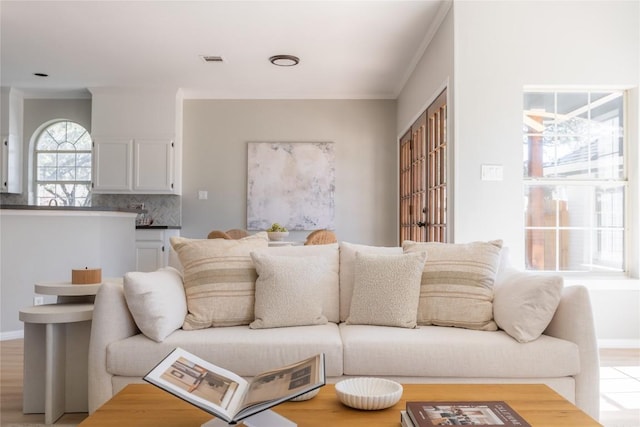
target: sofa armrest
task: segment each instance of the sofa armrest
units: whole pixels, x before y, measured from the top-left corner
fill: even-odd
[[[92,413],[113,396],[112,375],[107,372],[106,361],[107,348],[110,343],[138,334],[139,331],[125,301],[122,283],[112,283],[108,282],[101,285],[95,299],[89,348],[88,375],[88,399],[89,413]]]
[[[595,419],[599,419],[599,355],[592,309],[589,294],[587,288],[583,286],[568,286],[563,289],[561,301],[552,320],[544,333],[547,335],[567,340],[573,342],[578,346],[580,354],[580,373],[575,376],[576,388],[576,405]]]

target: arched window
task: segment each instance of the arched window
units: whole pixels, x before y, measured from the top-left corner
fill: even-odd
[[[36,205],[78,206],[90,206],[91,171],[92,159],[92,140],[85,128],[75,122],[67,121],[59,121],[45,127],[37,138],[34,152]]]

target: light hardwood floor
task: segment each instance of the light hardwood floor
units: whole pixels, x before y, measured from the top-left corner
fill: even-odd
[[[601,400],[602,412],[600,422],[606,427],[640,427],[640,379],[640,349],[601,349]],[[0,425],[4,426],[14,423],[43,423],[44,418],[43,414],[22,414],[23,348],[23,340],[0,341]],[[65,414],[56,424],[78,424],[88,415],[82,414]]]

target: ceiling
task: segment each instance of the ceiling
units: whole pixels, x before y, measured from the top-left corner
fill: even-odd
[[[0,0],[0,85],[22,89],[27,97],[45,94],[88,93],[85,89],[95,87],[182,88],[185,98],[252,99],[395,99],[431,38],[450,4],[449,0],[299,1],[150,1],[10,1]],[[275,67],[267,59],[275,54],[291,54],[300,57],[300,64],[294,67]],[[201,55],[222,56],[223,62],[205,63]],[[33,73],[46,73],[50,77],[36,77]]]

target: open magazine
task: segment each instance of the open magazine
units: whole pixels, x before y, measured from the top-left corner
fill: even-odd
[[[249,381],[232,372],[208,362],[181,348],[176,348],[145,376],[144,380],[188,402],[229,423],[235,423],[243,419],[325,385],[326,381],[324,354],[320,354],[293,364],[259,374]]]

